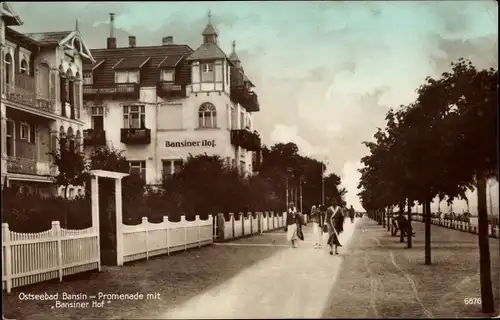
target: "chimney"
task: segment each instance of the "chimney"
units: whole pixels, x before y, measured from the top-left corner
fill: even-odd
[[[136,46],[136,37],[134,36],[129,36],[129,47],[131,48],[135,48]]]
[[[173,36],[165,36],[167,37],[163,37],[162,41],[162,45],[172,45],[173,43]]]
[[[116,39],[114,35],[114,27],[115,29],[114,22],[115,13],[111,13],[109,14],[110,18],[110,35],[107,39],[107,49],[116,49]]]

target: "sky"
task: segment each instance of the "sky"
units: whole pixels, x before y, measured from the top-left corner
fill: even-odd
[[[232,2],[16,2],[11,5],[25,23],[18,31],[30,32],[74,30],[77,17],[84,40],[90,48],[104,48],[109,31],[108,13],[116,13],[116,35],[119,46],[127,46],[129,34],[136,36],[137,46],[161,44],[162,36],[173,36],[176,44],[188,44],[195,50],[202,42],[201,32],[208,20],[207,13],[211,10],[213,23],[219,32],[219,44],[229,56],[232,40],[236,41],[236,48],[246,73],[256,86],[262,110],[255,114],[254,126],[260,133],[264,144],[271,145],[277,142],[296,142],[302,154],[328,162],[328,171],[338,173],[348,191],[346,200],[358,210],[362,210],[357,194],[359,159],[368,153],[361,141],[372,140],[377,127],[384,127],[384,116],[388,109],[413,102],[416,97],[415,89],[422,84],[427,76],[437,76],[450,68],[450,62],[462,57],[468,58],[479,68],[498,67],[498,8],[495,0],[473,1],[365,1]],[[493,189],[495,205],[498,209],[498,184]],[[470,194],[470,205],[473,212],[475,195]],[[465,202],[456,202],[454,208],[464,208]]]

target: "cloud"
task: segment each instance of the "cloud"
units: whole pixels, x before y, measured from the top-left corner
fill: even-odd
[[[308,141],[299,135],[297,126],[292,126],[292,127],[280,124],[277,124],[273,130],[270,135],[270,140],[274,143],[287,142],[291,142],[295,143],[298,147],[302,154],[311,157],[319,157],[323,156],[327,153],[327,149],[323,147],[316,146],[312,144]]]

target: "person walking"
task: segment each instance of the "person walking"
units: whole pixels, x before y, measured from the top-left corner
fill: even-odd
[[[319,249],[323,246],[321,245],[322,239],[321,218],[321,212],[319,207],[315,205],[313,205],[311,209],[311,216],[313,227],[314,247],[314,249]]]
[[[349,214],[351,221],[351,223],[354,223],[355,213],[355,211],[352,205],[351,205],[349,210]]]
[[[344,217],[343,210],[333,201],[331,206],[327,210],[327,220],[329,236],[327,242],[330,247],[330,255],[333,255],[333,249],[335,249],[335,254],[338,255],[338,247],[343,247],[339,241],[339,234],[343,232]]]
[[[299,238],[298,237],[297,231],[298,227],[296,221],[297,223],[297,212],[293,202],[290,202],[288,206],[286,218],[286,233],[287,241],[291,242],[292,248],[297,248],[296,243],[296,242]]]

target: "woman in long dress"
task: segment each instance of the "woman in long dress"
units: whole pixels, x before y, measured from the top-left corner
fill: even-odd
[[[341,208],[334,203],[327,209],[327,220],[329,236],[327,242],[330,247],[330,255],[333,255],[333,249],[335,249],[335,254],[338,255],[338,247],[343,247],[339,241],[339,234],[343,232],[344,216]]]
[[[292,247],[296,249],[296,242],[299,238],[298,237],[297,231],[298,227],[297,222],[297,213],[293,202],[290,202],[288,206],[287,214],[286,219],[286,231],[287,241],[291,242]]]

